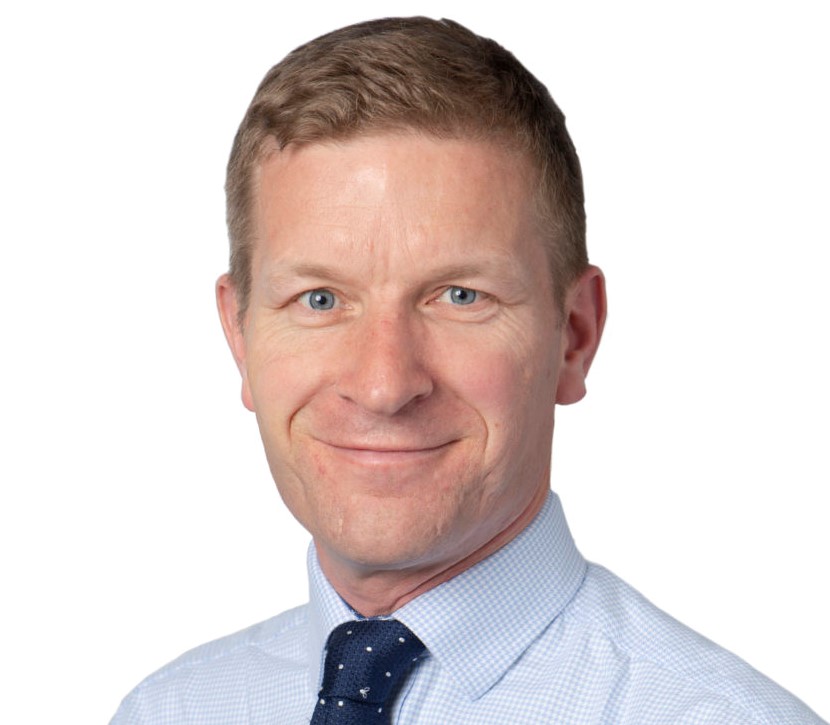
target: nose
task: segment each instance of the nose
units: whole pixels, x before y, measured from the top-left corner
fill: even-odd
[[[413,402],[427,397],[433,392],[434,382],[426,367],[423,333],[406,313],[374,317],[368,313],[355,323],[349,343],[349,349],[344,352],[337,384],[337,392],[342,397],[377,415],[392,416],[404,410]]]

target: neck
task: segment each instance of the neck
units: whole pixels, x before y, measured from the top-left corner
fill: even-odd
[[[371,571],[335,565],[335,560],[315,541],[320,567],[334,589],[354,610],[366,617],[388,615],[400,608],[410,601],[465,571],[491,555],[511,541],[532,522],[546,500],[548,491],[547,486],[539,488],[527,507],[505,528],[479,548],[457,559],[411,569],[399,569]]]

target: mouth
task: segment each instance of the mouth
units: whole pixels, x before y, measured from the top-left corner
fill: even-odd
[[[337,456],[365,466],[380,466],[423,462],[433,457],[441,455],[447,451],[456,441],[450,441],[436,445],[385,444],[336,443],[320,441]]]

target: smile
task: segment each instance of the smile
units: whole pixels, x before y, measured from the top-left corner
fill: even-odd
[[[363,466],[377,466],[413,463],[420,463],[430,458],[443,454],[456,441],[452,441],[434,446],[375,445],[369,446],[358,444],[336,444],[320,441],[337,456]]]

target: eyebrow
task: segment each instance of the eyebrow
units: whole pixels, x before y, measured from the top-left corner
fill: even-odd
[[[276,286],[294,278],[313,278],[334,281],[342,280],[348,276],[342,267],[321,264],[300,263],[287,265],[275,265],[265,276],[269,284]]]
[[[423,270],[431,277],[437,279],[447,279],[494,274],[502,275],[516,272],[518,267],[509,255],[495,257],[489,256],[473,263],[451,264]],[[295,264],[284,265],[277,265],[267,273],[267,280],[274,282],[279,282],[292,277],[303,277],[339,280],[350,276],[344,267],[324,264],[299,262]]]

